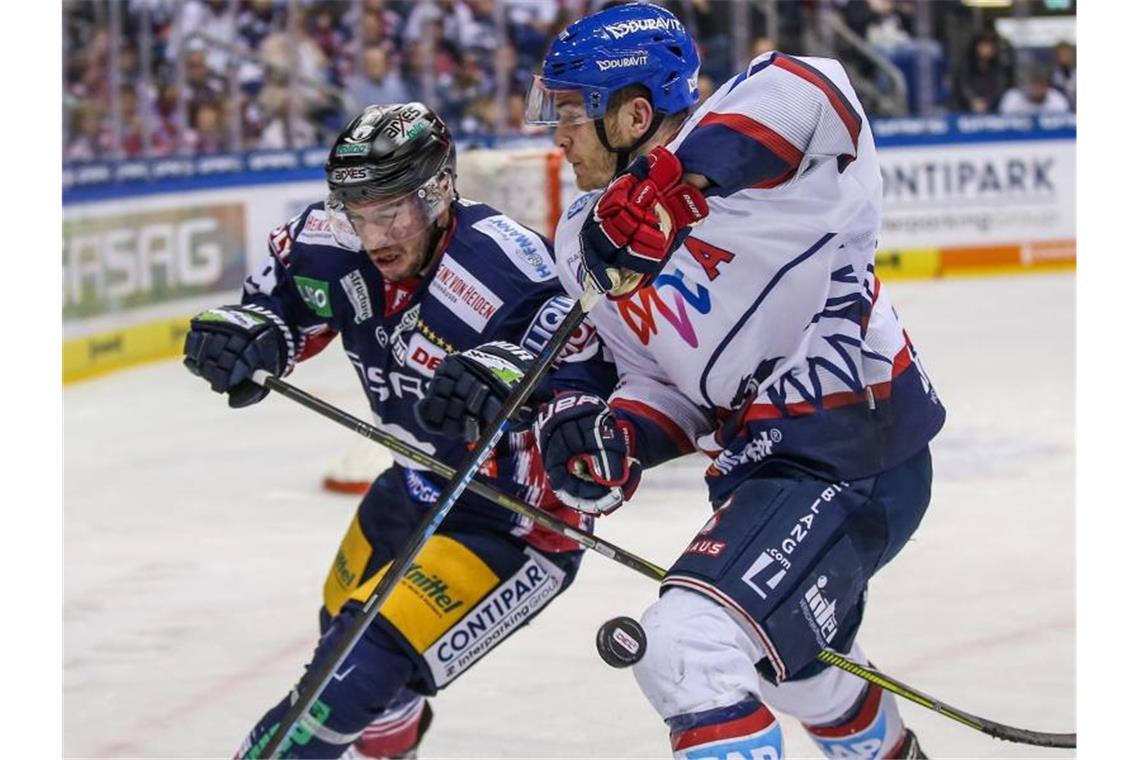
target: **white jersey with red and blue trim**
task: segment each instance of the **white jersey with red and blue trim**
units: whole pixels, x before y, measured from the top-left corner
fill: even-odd
[[[693,230],[651,285],[622,300],[607,299],[589,314],[617,361],[621,382],[610,400],[617,413],[638,427],[639,455],[651,464],[699,446],[714,459],[707,473],[713,498],[721,497],[768,460],[791,462],[830,479],[854,479],[882,472],[920,450],[940,429],[946,415],[873,268],[880,219],[881,174],[869,125],[841,64],[831,59],[793,57],[777,52],[756,57],[747,69],[721,87],[686,122],[667,147],[679,157],[686,171],[707,176],[709,217]],[[579,232],[597,194],[585,194],[566,209],[554,239],[560,279],[573,297],[583,290]]]

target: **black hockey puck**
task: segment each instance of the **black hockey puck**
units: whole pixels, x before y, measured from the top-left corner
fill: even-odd
[[[621,616],[603,623],[599,628],[596,639],[596,644],[600,657],[609,665],[616,668],[629,667],[641,660],[645,653],[647,638],[644,630],[636,620],[626,616]]]

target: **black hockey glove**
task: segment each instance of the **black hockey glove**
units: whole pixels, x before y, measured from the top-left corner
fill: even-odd
[[[433,433],[462,438],[469,443],[476,441],[485,427],[499,413],[503,403],[536,358],[528,351],[511,343],[495,341],[462,352],[450,354],[441,361],[421,400],[416,404],[415,413],[420,425]],[[534,415],[534,407],[550,395],[539,387],[511,419],[515,425],[529,425]]]
[[[632,496],[640,480],[641,466],[639,461],[631,457],[630,431],[618,425],[607,403],[598,396],[585,393],[565,393],[558,396],[540,409],[534,427],[536,437],[550,486],[560,500],[569,507],[588,514],[606,514],[613,511]]]
[[[288,330],[271,311],[255,306],[223,306],[200,313],[191,320],[191,328],[184,345],[184,364],[190,372],[207,380],[215,392],[228,394],[229,407],[240,408],[258,402],[269,393],[268,389],[251,381],[254,370],[261,369],[278,376],[288,364],[289,344],[282,330]]]

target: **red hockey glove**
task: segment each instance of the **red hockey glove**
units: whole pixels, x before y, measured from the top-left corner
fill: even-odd
[[[675,155],[658,146],[648,154],[635,160],[625,172],[611,183],[599,198],[581,231],[582,250],[586,268],[602,289],[615,295],[623,295],[651,281],[660,272],[669,256],[682,242],[690,227],[708,216],[708,206],[700,189],[681,181],[683,170]],[[625,270],[641,275],[634,288],[620,287],[626,281],[608,270]]]

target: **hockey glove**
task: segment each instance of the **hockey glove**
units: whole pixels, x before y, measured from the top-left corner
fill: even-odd
[[[550,487],[562,502],[573,509],[592,515],[610,513],[631,497],[640,480],[641,466],[631,455],[630,429],[618,425],[607,403],[598,396],[584,393],[568,393],[559,395],[540,409],[534,428]]]
[[[462,438],[469,443],[475,442],[483,430],[499,412],[504,402],[521,379],[535,358],[529,351],[507,342],[495,341],[445,357],[439,364],[423,398],[415,405],[415,414],[421,426],[434,433]],[[525,405],[516,412],[512,421],[527,425],[533,417],[533,407]],[[530,396],[529,404],[539,404],[545,394],[539,389]]]
[[[602,290],[616,296],[628,294],[652,281],[664,266],[669,256],[683,241],[692,226],[708,216],[708,207],[703,194],[698,188],[681,181],[683,170],[677,156],[658,146],[645,156],[638,157],[623,174],[614,180],[601,195],[581,229],[580,240],[585,268]],[[631,287],[622,270],[638,277]]]
[[[268,309],[246,306],[223,306],[200,313],[193,318],[184,345],[184,364],[190,372],[207,380],[212,390],[229,395],[228,403],[231,408],[245,407],[259,401],[269,393],[268,389],[252,381],[253,370],[262,369],[279,376],[288,363],[288,343],[282,331],[288,328]]]

